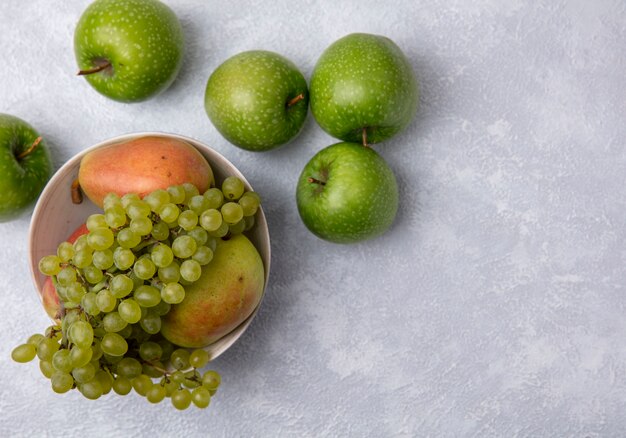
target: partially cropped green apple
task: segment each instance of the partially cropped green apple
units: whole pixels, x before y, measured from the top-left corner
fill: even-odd
[[[355,143],[337,143],[318,152],[305,166],[299,178],[296,193],[298,211],[306,227],[320,238],[337,243],[351,243],[366,240],[384,233],[393,223],[398,207],[398,190],[395,175],[385,161],[371,148]]]
[[[178,18],[168,6],[157,0],[96,0],[87,7],[76,26],[74,37],[74,49],[80,73],[98,92],[112,99],[123,102],[136,102],[148,99],[165,90],[174,80],[181,66],[183,55],[183,32]]]
[[[336,41],[325,50],[317,62],[311,77],[310,88],[311,110],[316,120],[323,129],[332,136],[345,141],[367,144],[378,143],[395,135],[407,127],[416,112],[418,104],[418,85],[411,65],[401,50],[393,41],[383,36],[355,32]]]
[[[257,151],[265,151],[287,143],[300,132],[308,111],[308,93],[306,81],[296,66],[289,60],[274,52],[255,50],[240,53],[228,59],[212,73],[207,83],[205,95],[205,107],[208,117],[219,132],[231,143],[246,150]]]
[[[25,211],[38,197],[51,175],[53,167],[46,143],[35,129],[22,119],[6,114],[0,114],[0,222],[5,222],[15,218]]]

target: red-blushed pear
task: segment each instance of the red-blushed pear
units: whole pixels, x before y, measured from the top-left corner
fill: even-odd
[[[42,304],[47,314],[53,319],[58,319],[60,307],[60,300],[52,280],[52,277],[46,277],[41,292]],[[73,244],[80,236],[89,233],[85,223],[76,229],[68,238],[66,241]]]
[[[243,235],[238,235],[226,240],[218,241],[213,260],[203,268],[202,276],[193,284],[186,287],[185,299],[179,304],[173,305],[168,314],[163,317],[161,333],[167,340],[182,347],[199,348],[210,345],[230,332],[250,316],[261,300],[264,288],[264,268],[262,260],[254,245]]]
[[[207,190],[214,181],[212,169],[202,154],[193,146],[183,140],[153,136],[146,136],[95,149],[84,156],[81,161],[78,178],[81,189],[92,202],[102,208],[105,195],[112,192],[121,196],[127,193],[137,193],[142,197],[155,190],[168,188],[169,186],[190,183],[196,186],[201,193]]]

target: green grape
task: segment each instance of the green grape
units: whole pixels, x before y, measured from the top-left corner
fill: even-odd
[[[123,207],[119,205],[116,205],[104,210],[106,212],[104,214],[106,223],[109,227],[114,229],[122,227],[126,222],[126,215],[125,211]]]
[[[108,228],[97,228],[90,232],[87,237],[89,246],[95,250],[101,251],[109,248],[113,243],[115,239],[113,232]]]
[[[101,343],[99,339],[95,339],[92,348],[91,347],[92,352],[92,356],[91,360],[94,361],[98,361],[103,355],[103,353],[101,347]],[[98,335],[101,337],[104,335],[104,330],[102,329],[103,333]]]
[[[122,201],[119,196],[115,193],[111,192],[112,193],[107,193],[103,199],[103,206],[105,210],[108,208],[115,206],[120,206],[122,205]]]
[[[142,307],[147,308],[155,306],[161,302],[161,298],[160,291],[156,287],[149,285],[140,285],[134,292],[133,296],[136,302]]]
[[[222,215],[219,210],[215,209],[207,209],[201,214],[200,219],[200,223],[201,227],[207,231],[212,232],[218,230],[222,224]]]
[[[151,234],[152,238],[153,238],[158,241],[162,241],[168,238],[169,236],[169,229],[168,225],[164,222],[160,221],[156,223],[153,226]]]
[[[199,372],[195,370],[194,370],[189,371],[184,373],[185,377],[185,379],[183,382],[183,386],[184,386],[191,389],[201,386],[201,378]]]
[[[128,338],[136,342],[137,346],[142,344],[144,342],[148,341],[151,335],[145,332],[142,327],[138,324],[134,324],[129,327],[132,327],[132,333]],[[143,317],[143,313],[145,309],[142,308],[142,319]],[[138,348],[133,349],[136,351]]]
[[[126,296],[133,290],[134,284],[133,280],[125,274],[118,274],[113,277],[110,281],[109,287],[111,292],[115,298],[122,298]]]
[[[88,347],[89,348],[82,348],[76,345],[73,345],[70,351],[70,361],[73,368],[78,368],[84,366],[89,363],[92,359],[93,355],[93,349]]]
[[[128,326],[128,322],[121,317],[118,311],[114,311],[106,314],[102,319],[103,327],[105,331],[111,333],[115,333],[119,332]]]
[[[182,370],[186,369],[190,367],[190,353],[187,349],[179,348],[172,352],[170,359],[172,366],[178,370]]]
[[[37,353],[37,350],[35,345],[28,343],[22,344],[13,349],[11,356],[14,361],[20,363],[24,363],[32,361],[35,357]]]
[[[96,374],[94,381],[98,381],[100,383],[102,390],[102,394],[106,394],[110,392],[112,387],[113,380],[113,376],[108,372],[104,370],[99,370]]]
[[[116,333],[107,333],[102,337],[101,344],[102,352],[112,356],[123,356],[128,350],[128,345],[126,341],[123,337]]]
[[[75,381],[80,384],[88,382],[94,379],[96,372],[96,368],[92,364],[88,363],[81,367],[74,368],[71,373]]]
[[[228,202],[221,206],[221,212],[224,222],[230,225],[234,224],[240,221],[243,217],[243,209],[238,203],[234,202]]]
[[[36,347],[43,338],[44,340],[44,335],[38,333],[30,336],[27,340],[27,344],[31,344],[35,346]]]
[[[244,193],[238,201],[239,205],[242,207],[244,216],[251,216],[255,214],[260,204],[260,197],[254,192],[250,191]]]
[[[206,242],[206,246],[210,248],[214,253],[217,247],[217,243],[218,239],[214,237],[210,237],[208,241]]]
[[[40,361],[39,363],[39,367],[41,372],[46,378],[50,379],[56,371],[50,361]]]
[[[160,332],[162,322],[160,316],[155,313],[149,312],[148,314],[140,319],[140,325],[146,333],[152,334],[156,334]]]
[[[88,292],[82,297],[81,302],[81,306],[86,313],[92,316],[96,316],[101,312],[97,305],[97,294],[94,292]]]
[[[160,268],[165,267],[171,264],[174,258],[174,255],[170,247],[162,243],[158,243],[153,247],[150,255],[152,260],[156,266]]]
[[[179,410],[184,410],[188,408],[191,403],[191,394],[188,389],[183,388],[174,391],[171,396],[171,402],[174,407]]]
[[[209,202],[204,196],[200,195],[196,195],[191,198],[188,205],[191,211],[197,214],[195,215],[200,215],[203,211],[209,208]]]
[[[126,213],[129,218],[133,219],[146,218],[150,215],[151,211],[150,205],[146,202],[142,200],[133,200],[128,203],[125,208]]]
[[[86,249],[88,250],[90,249],[87,238],[87,235],[80,235],[75,241],[73,245],[74,251],[78,251]]]
[[[154,313],[160,316],[162,316],[166,314],[170,311],[172,305],[161,300],[158,304],[151,309]]]
[[[164,387],[158,384],[154,384],[146,393],[146,399],[151,403],[159,403],[164,399],[166,395],[166,391]]]
[[[218,229],[214,231],[209,232],[210,236],[216,237],[220,238],[225,236],[229,232],[229,228],[228,224],[224,221],[223,221]]]
[[[52,363],[54,368],[58,371],[69,373],[72,369],[72,365],[70,357],[70,351],[66,349],[60,349],[53,354],[52,359]]]
[[[180,268],[178,263],[175,261],[166,267],[158,269],[158,277],[161,281],[166,283],[173,282],[178,282],[180,278]]]
[[[189,362],[192,367],[197,368],[202,368],[208,363],[209,359],[209,355],[207,351],[202,349],[197,349],[192,351],[189,358]]]
[[[185,291],[183,287],[180,283],[167,283],[161,290],[161,297],[164,302],[171,304],[177,304],[183,301],[185,295]]]
[[[156,268],[155,264],[151,259],[146,257],[147,258],[141,258],[136,261],[133,267],[133,271],[138,278],[145,280],[151,279],[156,273]]]
[[[77,278],[76,270],[71,267],[64,267],[57,275],[57,280],[61,286],[67,286],[75,282]]]
[[[128,325],[118,332],[117,333],[125,339],[129,339],[131,336],[133,332],[133,325],[129,324]]]
[[[170,376],[171,380],[176,383],[178,384],[182,384],[184,382],[185,378],[185,374],[183,371],[177,370],[178,371],[174,371]]]
[[[158,213],[160,218],[167,224],[175,223],[178,218],[180,213],[180,209],[176,204],[172,203],[167,203],[161,207]]]
[[[74,245],[68,242],[61,242],[57,248],[57,255],[60,259],[63,262],[67,262],[71,260],[74,254]]]
[[[137,322],[141,319],[141,308],[137,302],[134,299],[130,298],[121,302],[118,306],[118,313],[122,319],[130,324],[133,324]]]
[[[105,277],[101,269],[99,269],[92,265],[83,268],[83,275],[87,282],[91,284],[96,284],[100,282]]]
[[[61,260],[58,256],[54,255],[49,255],[41,258],[38,265],[40,272],[47,276],[51,276],[56,275],[60,272],[62,268],[60,264],[61,264]]]
[[[142,369],[143,373],[149,376],[150,377],[156,378],[160,378],[164,376],[164,365],[160,362],[154,362],[156,363],[148,364],[143,363]]]
[[[229,230],[230,234],[235,235],[241,234],[244,232],[246,224],[245,219],[246,218],[242,218],[240,221],[235,224],[233,224],[229,226]]]
[[[140,362],[136,359],[131,357],[124,357],[121,361],[117,363],[116,368],[117,373],[122,376],[126,377],[130,379],[137,377],[142,374],[142,366]]]
[[[216,371],[210,370],[204,373],[202,377],[202,385],[209,390],[217,390],[221,382],[221,377]]]
[[[255,216],[246,216],[244,217],[245,225],[244,231],[247,231],[253,228],[254,225],[256,220],[255,221]]]
[[[101,289],[96,295],[96,304],[98,308],[101,312],[106,313],[110,312],[114,309],[117,304],[117,300],[110,290],[106,289]]]
[[[188,204],[191,199],[195,196],[199,194],[199,191],[196,186],[190,183],[185,183],[182,185],[185,191],[185,199],[184,204]]]
[[[99,251],[94,251],[92,255],[92,262],[95,267],[101,270],[106,270],[113,266],[114,261],[113,252],[109,249]]]
[[[186,258],[191,257],[196,250],[197,246],[196,242],[191,236],[183,235],[176,238],[172,243],[171,247],[173,252],[176,257],[182,258]]]
[[[139,395],[144,396],[146,395],[148,391],[154,384],[151,378],[144,374],[142,374],[130,380],[133,388]]]
[[[141,236],[130,229],[132,228],[124,228],[118,232],[117,237],[117,241],[121,248],[125,248],[128,249],[133,248],[138,245],[141,241]]]
[[[75,267],[80,268],[84,268],[88,266],[92,263],[92,251],[89,249],[83,249],[76,251],[72,260]]]
[[[75,321],[70,327],[70,336],[73,343],[77,346],[81,348],[89,348],[92,344],[94,338],[93,329],[89,323],[85,321]]]
[[[202,272],[201,265],[197,261],[193,260],[184,260],[180,266],[180,274],[182,278],[190,282],[194,282],[198,280]]]
[[[81,283],[75,282],[68,286],[67,285],[65,292],[68,299],[73,302],[77,303],[81,301],[83,296],[85,295],[86,291],[85,287]]]
[[[193,238],[196,242],[198,246],[204,245],[207,241],[208,239],[208,235],[207,231],[200,227],[195,227],[195,228],[191,230],[186,234],[189,236]]]
[[[92,380],[82,384],[78,384],[77,387],[80,393],[86,398],[92,400],[98,399],[99,397],[103,395],[103,389],[101,384],[97,379],[92,379]]]
[[[223,203],[224,199],[224,196],[221,190],[217,188],[210,188],[202,195],[208,200],[207,209],[219,209]]]
[[[245,188],[244,184],[242,180],[235,176],[229,176],[223,180],[222,185],[222,191],[225,198],[232,201],[236,200],[240,198],[244,192]]]
[[[146,217],[136,218],[131,220],[129,226],[131,231],[137,235],[141,236],[145,236],[149,235],[152,231],[153,225],[152,221]]]
[[[153,341],[146,341],[139,346],[139,355],[143,360],[152,362],[160,359],[163,353],[162,347],[157,343]]]
[[[60,394],[68,392],[73,387],[74,381],[73,377],[67,372],[55,371],[51,378],[51,385],[54,392]]]
[[[106,353],[103,352],[103,353],[101,361],[107,364],[114,365],[120,361],[123,357],[123,355],[116,356],[110,355]]]
[[[210,405],[211,396],[210,392],[205,388],[201,386],[194,389],[191,393],[191,398],[194,405],[199,408],[206,408]]]
[[[178,225],[182,228],[187,231],[192,230],[197,225],[198,221],[198,215],[192,210],[184,210],[178,217]]]
[[[133,290],[143,285],[144,285],[144,280],[139,278],[135,273],[135,272],[131,270],[128,274],[129,278],[133,281]]]
[[[97,213],[99,214],[93,214],[89,216],[88,217],[86,221],[86,226],[89,231],[92,231],[98,228],[108,228],[108,226],[106,222],[104,214],[103,214]]]
[[[53,356],[59,349],[59,345],[58,340],[46,337],[37,345],[37,357],[41,360],[51,361]]]
[[[175,390],[179,389],[179,384],[175,383],[171,379],[167,382],[163,379],[161,384],[165,386],[164,387],[166,391],[166,397],[171,397],[171,395]]]
[[[123,396],[129,394],[132,389],[132,385],[130,379],[123,376],[117,375],[112,384],[112,388],[114,392],[118,394]]]
[[[136,202],[141,202],[141,199],[139,195],[135,193],[128,193],[124,195],[123,195],[121,199],[121,204],[122,208],[126,209],[131,203]]]
[[[170,202],[170,197],[169,193],[165,190],[161,189],[157,189],[152,192],[145,197],[144,201],[148,203],[153,211],[158,211],[158,208],[163,205]]]
[[[53,326],[49,326],[45,331],[45,337],[51,338],[52,339],[58,342],[62,339],[61,327],[58,324]]]
[[[156,341],[161,347],[162,349],[161,361],[168,361],[171,355],[175,348],[173,344],[165,339],[160,339]]]
[[[167,188],[167,190],[170,196],[170,202],[176,204],[181,204],[184,202],[186,195],[185,189],[180,185],[175,185]]]
[[[192,257],[192,260],[197,262],[200,265],[205,265],[209,263],[213,258],[214,253],[209,247],[205,246],[199,246],[196,251]]]

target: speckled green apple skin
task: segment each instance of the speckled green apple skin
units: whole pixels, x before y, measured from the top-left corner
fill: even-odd
[[[5,222],[14,219],[24,212],[38,197],[51,175],[53,167],[46,141],[42,140],[33,151],[21,159],[16,157],[29,148],[35,141],[40,136],[35,129],[26,122],[16,117],[6,114],[0,114],[0,222]]]
[[[123,102],[139,102],[150,98],[167,89],[177,76],[182,62],[184,47],[184,38],[180,23],[174,12],[166,5],[156,0],[96,0],[87,7],[76,26],[74,37],[74,48],[79,70],[88,70],[110,61],[112,67],[97,73],[84,76],[91,86],[100,93],[112,99]]]
[[[296,193],[298,211],[305,225],[312,233],[325,240],[338,243],[352,243],[370,239],[382,234],[393,224],[398,208],[398,188],[394,173],[380,155],[371,148],[355,143],[337,143],[318,152],[305,166],[299,178]],[[310,182],[309,177],[325,183]]]
[[[398,46],[387,37],[369,34],[357,33],[348,35],[336,41],[324,51],[317,62],[311,77],[310,88],[311,110],[318,124],[328,133],[334,137],[349,142],[362,142],[362,128],[367,128],[367,143],[377,143],[390,138],[405,129],[415,115],[418,105],[419,94],[417,81],[409,61]]]
[[[208,117],[219,132],[231,143],[241,148],[252,151],[266,151],[288,143],[300,132],[308,111],[308,88],[303,75],[291,61],[274,52],[259,50],[254,50],[240,53],[228,59],[213,72],[208,80],[205,93],[205,107]],[[304,98],[291,106],[287,103],[302,93]]]

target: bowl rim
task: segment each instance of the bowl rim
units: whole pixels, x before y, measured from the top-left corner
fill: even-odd
[[[203,142],[191,137],[174,133],[159,131],[139,131],[118,135],[101,141],[80,151],[65,161],[54,173],[48,181],[38,198],[32,213],[28,233],[28,251],[29,267],[34,288],[41,302],[43,303],[43,297],[37,281],[38,271],[38,262],[33,261],[35,243],[34,238],[35,225],[45,210],[49,194],[55,190],[56,180],[62,178],[69,170],[78,165],[84,156],[96,149],[118,143],[142,137],[159,137],[172,138],[186,142],[198,149],[205,159],[210,160],[202,153],[202,149],[217,157],[239,177],[247,188],[253,190],[252,186],[240,170],[227,158],[220,152],[214,149]],[[262,228],[263,241],[267,241],[262,248],[256,248],[263,262],[265,270],[263,291],[258,304],[249,316],[231,331],[213,343],[203,348],[209,352],[210,360],[215,359],[233,345],[244,333],[258,312],[265,297],[270,276],[271,258],[271,240],[265,214],[262,206],[260,206],[257,215],[256,226]],[[213,169],[215,164],[209,163]]]

